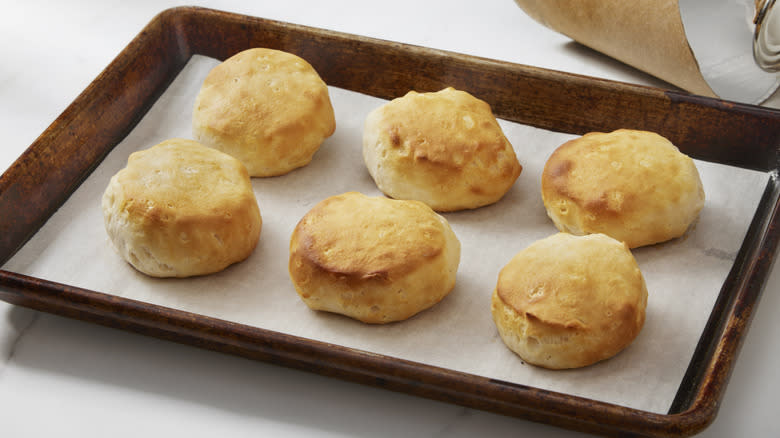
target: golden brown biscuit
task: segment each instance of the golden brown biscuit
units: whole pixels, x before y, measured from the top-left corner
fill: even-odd
[[[631,343],[639,333],[644,323],[647,300],[646,286],[638,266],[626,245],[602,234],[576,236],[566,233],[559,233],[534,243],[516,255],[500,272],[496,288],[492,296],[491,309],[494,321],[505,344],[526,362],[550,369],[560,369],[582,367],[612,357]]]
[[[673,144],[663,137],[652,132],[621,129],[610,133],[590,133],[561,145],[549,158],[544,168],[541,181],[542,197],[549,216],[559,230],[575,234],[602,233],[625,242],[632,248],[662,242],[682,235],[696,218],[703,206],[705,197],[701,181],[693,160],[680,152]]]
[[[280,175],[309,163],[325,138],[333,134],[335,127],[335,117],[326,85],[309,63],[297,56],[278,50],[255,48],[238,53],[217,66],[208,74],[196,99],[193,115],[193,135],[196,140],[238,158],[248,169],[250,176],[262,177]]]
[[[498,201],[512,186],[522,170],[511,144],[504,135],[488,104],[463,91],[448,88],[435,93],[418,93],[413,91],[372,111],[365,120],[363,140],[363,155],[368,171],[381,191],[392,198],[418,200],[438,211],[451,211],[481,207]]]
[[[126,167],[112,177],[102,199],[105,226],[110,239],[122,257],[139,271],[154,277],[185,277],[213,273],[248,257],[257,244],[262,224],[259,208],[245,167],[233,157],[190,140],[170,139],[150,148],[131,154]]]
[[[369,197],[353,191],[323,200],[310,210],[298,223],[292,235],[290,245],[289,272],[296,291],[309,308],[343,314],[367,323],[386,323],[406,319],[442,300],[454,287],[460,255],[460,244],[447,221],[424,204],[416,201],[393,200],[383,197]]]

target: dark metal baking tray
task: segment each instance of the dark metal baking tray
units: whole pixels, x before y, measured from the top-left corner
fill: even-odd
[[[36,232],[101,161],[137,123],[194,53],[223,60],[238,51],[259,46],[289,51],[308,60],[328,84],[389,100],[410,90],[435,91],[450,85],[486,99],[499,118],[550,130],[575,134],[624,128],[651,130],[663,134],[693,158],[768,172],[769,181],[733,267],[725,281],[669,412],[659,414],[473,375],[297,337],[0,270],[0,299],[14,304],[174,341],[456,404],[593,433],[624,436],[688,436],[703,430],[714,418],[754,310],[773,263],[778,241],[777,217],[780,193],[777,175],[780,111],[681,93],[609,81],[200,8],[185,7],[166,10],[153,19],[0,178],[0,263],[4,263]]]

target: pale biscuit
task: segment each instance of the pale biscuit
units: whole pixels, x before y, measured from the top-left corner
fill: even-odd
[[[205,79],[194,105],[193,118],[193,134],[195,139],[206,145],[227,153],[239,159],[248,169],[250,176],[263,177],[280,175],[309,164],[324,139],[334,134],[335,118],[327,87],[312,66],[302,58],[287,52],[263,48],[255,48],[238,53],[211,70]]]
[[[184,277],[214,273],[246,258],[252,253],[258,241],[262,225],[260,211],[245,167],[233,157],[190,140],[170,139],[150,148],[131,154],[126,167],[112,177],[103,195],[102,205],[105,227],[111,242],[122,257],[139,271],[154,277]]]
[[[561,369],[583,367],[611,357],[625,348],[636,338],[644,324],[647,301],[647,291],[642,274],[630,250],[622,243],[602,234],[576,236],[566,233],[559,233],[534,243],[516,255],[500,272],[491,302],[491,311],[500,336],[506,345],[526,362],[550,369]]]
[[[512,146],[503,133],[488,104],[464,91],[448,88],[434,93],[419,93],[412,91],[373,110],[366,118],[363,137],[363,157],[369,173],[381,191],[392,198],[418,200],[438,211],[451,211],[481,207],[498,201],[512,186],[522,170]]]
[[[385,323],[404,320],[438,303],[454,288],[460,256],[460,243],[446,220],[424,204],[416,201],[393,200],[383,197],[369,197],[353,191],[325,199],[312,208],[295,227],[290,243],[289,273],[296,290],[303,301],[312,309],[342,314],[367,323]]]
[[[590,133],[561,145],[549,158],[544,168],[541,181],[541,193],[548,215],[559,230],[575,234],[602,233],[625,242],[632,248],[661,242],[682,236],[703,208],[705,197],[701,180],[693,160],[662,136],[651,132],[621,129],[610,133]]]

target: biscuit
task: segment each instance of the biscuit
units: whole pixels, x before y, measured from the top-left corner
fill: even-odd
[[[633,256],[625,244],[602,234],[576,236],[566,233],[559,233],[534,243],[517,254],[500,272],[491,302],[491,311],[500,336],[509,349],[529,363],[551,369],[561,369],[582,367],[610,358],[628,346],[638,335],[644,323],[647,300],[647,291],[643,277]]]
[[[394,200],[383,197],[368,197],[355,191],[327,198],[316,205],[300,220],[291,236],[289,266],[290,277],[300,298],[312,309],[342,314],[366,323],[385,323],[404,320],[438,303],[453,289],[460,257],[460,243],[446,220],[423,203],[415,201]]]
[[[412,91],[373,110],[366,118],[363,137],[363,157],[369,173],[381,191],[392,198],[417,200],[425,203],[435,210],[443,212],[477,208],[496,202],[511,188],[522,169],[512,146],[503,133],[488,104],[464,91],[448,88],[434,93],[419,93]]]
[[[238,158],[248,169],[250,176],[261,177],[281,175],[309,163],[325,138],[331,136],[335,129],[335,118],[327,87],[312,66],[300,57],[278,50],[255,48],[238,53],[211,70],[205,79],[195,102],[193,113],[193,137],[207,146],[215,148]]]
[[[190,140],[170,139],[148,149],[131,154],[125,167],[111,178],[102,198],[102,207],[105,227],[112,244],[123,258],[139,271],[154,277],[185,277],[214,273],[246,258],[252,253],[258,241],[262,225],[260,211],[245,167],[233,157]]]
[[[676,146],[660,135],[651,132],[621,129],[610,133],[590,133],[562,145],[550,156],[544,168],[541,181],[541,193],[547,213],[559,230],[575,234],[603,233],[625,242],[632,248],[661,242],[682,236],[701,211],[705,198],[703,187],[696,167],[692,159],[679,151]]]

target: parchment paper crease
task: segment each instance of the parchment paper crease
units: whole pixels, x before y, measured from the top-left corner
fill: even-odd
[[[489,300],[499,271],[515,253],[534,241],[557,232],[544,210],[538,186],[543,165],[554,149],[572,136],[500,121],[524,168],[515,185],[499,203],[476,210],[445,214],[462,243],[462,257],[455,290],[439,304],[407,321],[383,326],[369,326],[338,315],[313,312],[301,302],[290,283],[287,268],[289,236],[296,223],[318,200],[353,189],[371,195],[380,195],[364,167],[361,152],[362,124],[367,113],[384,101],[333,87],[330,91],[337,118],[337,132],[325,142],[310,165],[281,177],[252,180],[265,223],[258,247],[249,259],[215,275],[189,279],[152,279],[137,272],[114,252],[104,230],[100,200],[110,177],[125,165],[128,154],[172,137],[191,138],[190,120],[194,99],[207,73],[218,61],[196,55],[137,126],[32,239],[2,268],[38,277],[281,332],[470,373],[660,413],[667,412],[716,297],[734,259],[766,183],[768,174],[697,161],[708,198],[696,226],[682,239],[633,251],[648,284],[649,296],[646,325],[634,343],[617,357],[587,368],[568,371],[548,371],[525,364],[500,341],[490,315]]]

